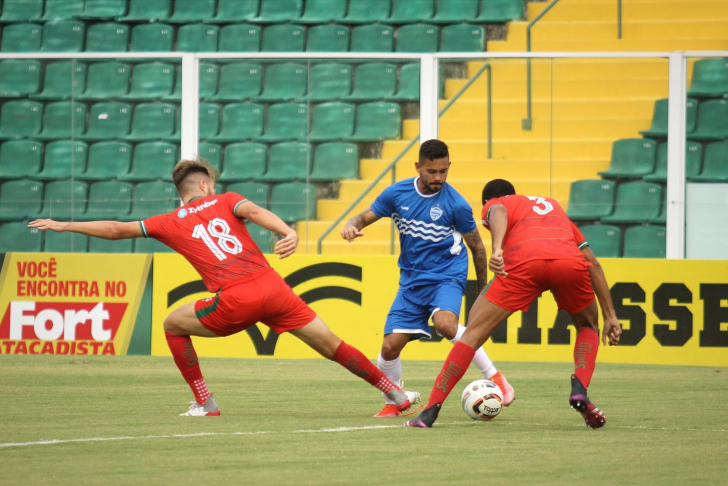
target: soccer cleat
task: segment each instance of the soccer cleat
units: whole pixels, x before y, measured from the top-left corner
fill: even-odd
[[[569,403],[571,407],[579,412],[584,419],[587,426],[594,429],[602,427],[606,424],[606,418],[602,412],[588,399],[586,390],[578,378],[572,374],[572,388]]]
[[[431,428],[438,417],[441,404],[437,403],[432,406],[426,409],[416,418],[407,421],[403,423],[403,427],[420,428]]]
[[[489,380],[497,384],[501,390],[503,394],[503,406],[509,406],[515,399],[515,392],[513,388],[502,374],[498,371],[495,375],[490,378]]]
[[[387,393],[388,398],[392,400],[397,411],[402,412],[408,410],[413,405],[420,401],[420,392],[402,390],[398,388],[394,388]]]
[[[394,404],[385,404],[380,412],[379,412],[372,417],[379,418],[391,418],[398,417],[401,413]]]
[[[186,412],[179,415],[181,416],[193,416],[197,417],[202,416],[220,416],[220,411],[218,406],[212,395],[202,404],[195,401],[189,402],[190,404],[189,410]]]

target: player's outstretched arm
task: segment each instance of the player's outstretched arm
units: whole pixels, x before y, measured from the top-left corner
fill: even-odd
[[[589,247],[585,246],[581,250],[587,262],[591,264],[589,272],[591,283],[598,300],[602,312],[604,323],[602,334],[602,340],[605,345],[608,343],[613,346],[618,344],[622,332],[621,325],[617,318],[607,280],[603,270],[598,260]]]
[[[238,205],[236,211],[236,216],[247,219],[260,226],[266,229],[274,232],[284,237],[276,243],[274,251],[281,259],[292,255],[296,250],[298,242],[298,238],[297,233],[275,214],[257,205],[250,201]]]
[[[482,292],[486,285],[488,280],[487,273],[488,264],[487,253],[477,228],[471,232],[463,235],[463,238],[471,252],[473,256],[473,260],[478,284],[478,293]]]
[[[350,242],[354,241],[356,238],[364,235],[361,231],[364,227],[368,226],[380,219],[380,216],[378,216],[373,212],[371,208],[368,208],[361,213],[354,216],[349,220],[341,231],[341,237]]]
[[[60,222],[49,219],[40,219],[32,221],[28,225],[29,228],[36,228],[42,230],[48,230],[58,232],[73,232],[95,237],[112,240],[141,237],[143,236],[139,222],[96,221],[84,222]]]

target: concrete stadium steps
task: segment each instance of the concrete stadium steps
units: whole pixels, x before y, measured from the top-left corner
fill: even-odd
[[[625,98],[616,97],[591,100],[587,103],[582,100],[554,99],[555,100],[537,98],[532,100],[532,114],[534,118],[545,119],[553,118],[587,120],[616,119],[628,119],[638,117],[644,119],[651,119],[655,99],[651,97]],[[486,99],[481,100],[459,100],[451,106],[448,110],[440,119],[440,123],[452,120],[465,119],[486,121],[488,104]],[[494,99],[492,108],[494,119],[497,123],[503,113],[512,118],[525,117],[526,109],[525,95],[523,100],[502,100]],[[440,110],[447,104],[443,99],[440,103]]]
[[[668,73],[668,60],[659,58],[626,58],[588,58],[568,59],[564,58],[550,59],[533,59],[531,63],[531,69],[534,79],[540,78],[549,79],[553,76],[558,79],[580,80],[609,79],[620,79],[634,77],[641,79],[664,79]],[[527,72],[527,59],[492,59],[486,62],[491,64],[493,80],[504,80],[525,81]],[[475,73],[484,65],[486,61],[471,61],[467,63],[468,73]]]
[[[622,40],[661,40],[665,41],[679,39],[709,40],[723,38],[728,28],[728,20],[724,19],[656,20],[652,19],[640,21],[631,20],[628,13],[623,13],[622,30]],[[588,42],[618,40],[618,25],[615,18],[608,21],[549,21],[551,13],[559,9],[559,4],[540,21],[531,28],[532,47],[543,38],[549,41],[562,41],[578,39],[589,39]],[[511,22],[508,27],[508,35],[516,39],[526,38],[528,22]]]
[[[582,99],[589,100],[602,97],[613,98],[623,95],[635,97],[651,97],[658,98],[667,96],[668,85],[667,76],[663,79],[637,79],[630,76],[618,79],[600,79],[596,78],[590,81],[565,79],[561,78],[557,79],[533,77],[532,96],[547,99],[552,97],[557,98]],[[525,78],[519,82],[494,82],[492,86],[492,97],[499,99],[525,99],[527,88]],[[487,99],[487,80],[482,77],[476,81],[461,95],[460,100]],[[462,80],[450,80],[446,83],[445,94],[446,98],[453,97],[468,81]]]
[[[623,2],[622,9],[623,24],[626,21],[658,21],[682,19],[696,20],[700,19],[709,20],[728,17],[728,4],[722,0],[630,0]],[[616,25],[618,3],[614,0],[563,0],[544,16],[542,22],[553,22],[574,21],[581,22],[597,20],[602,21],[613,20]],[[549,4],[529,2],[527,6],[528,19],[533,19]]]
[[[655,51],[660,52],[686,50],[728,50],[728,40],[724,37],[706,38],[708,39],[679,38],[671,40],[643,40],[625,39],[621,40],[588,41],[582,40],[565,41],[536,40],[532,39],[532,52],[585,52],[589,51],[612,52]],[[522,52],[526,50],[526,41],[525,39],[510,41],[488,41],[488,52]]]

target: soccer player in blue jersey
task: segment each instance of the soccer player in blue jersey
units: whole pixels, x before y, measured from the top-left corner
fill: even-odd
[[[402,367],[399,354],[410,340],[431,337],[428,321],[430,317],[437,332],[455,345],[466,329],[459,322],[459,315],[468,272],[467,246],[473,254],[479,293],[483,290],[487,282],[487,256],[469,205],[453,187],[446,183],[450,163],[447,145],[439,140],[430,140],[422,143],[415,167],[419,175],[396,183],[384,190],[369,208],[349,220],[341,232],[342,237],[350,242],[363,235],[362,229],[383,217],[392,217],[399,231],[401,252],[398,262],[400,269],[399,289],[386,319],[382,349],[377,361],[378,367],[394,384],[401,382]],[[479,347],[472,361],[485,378],[497,382],[504,394],[504,404],[509,405],[515,398],[514,390],[493,364],[483,349]],[[389,399],[385,396],[385,406],[375,417],[397,417],[400,413]]]

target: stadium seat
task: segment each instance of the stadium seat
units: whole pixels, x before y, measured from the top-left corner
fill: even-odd
[[[645,225],[643,226],[635,226],[627,228],[624,233],[624,246],[623,257],[628,258],[665,258],[666,254],[666,231],[664,226]]]
[[[306,50],[310,52],[347,52],[349,48],[350,33],[348,28],[344,26],[333,24],[327,25],[318,25],[308,28],[307,37]]]
[[[212,23],[237,23],[245,21],[258,15],[259,7],[259,0],[218,0],[217,12],[215,17],[206,21]]]
[[[332,62],[314,65],[310,71],[310,83],[308,95],[308,100],[312,102],[341,99],[347,96],[351,93],[352,85],[352,69],[350,65]]]
[[[728,99],[719,99],[715,100],[711,100],[700,103],[698,110],[696,130],[692,133],[688,134],[688,138],[696,140],[720,140],[728,138]]]
[[[301,18],[304,0],[261,0],[259,14],[255,17],[248,20],[259,23],[279,23],[292,21],[294,22]]]
[[[70,20],[60,20],[47,22],[43,29],[42,41],[40,51],[43,52],[82,52],[85,38],[85,26],[82,22]]]
[[[178,205],[179,201],[179,197],[174,185],[169,182],[151,181],[153,182],[143,182],[136,184],[135,193],[132,199],[132,212],[120,219],[129,220],[142,220],[157,214],[168,213],[174,210]]]
[[[170,18],[166,19],[167,22],[186,24],[194,22],[204,22],[212,19],[215,15],[216,0],[175,0],[173,14]]]
[[[85,180],[102,180],[113,179],[129,172],[131,164],[132,152],[131,144],[115,141],[99,142],[90,146],[88,153],[88,161],[86,171],[75,177]]]
[[[308,131],[309,111],[308,105],[299,103],[282,103],[269,106],[266,122],[265,134],[255,137],[256,141],[273,141],[271,142],[301,139],[306,139]]]
[[[442,24],[465,22],[471,21],[477,17],[478,11],[478,0],[450,0],[446,1],[441,1],[437,3],[437,9],[435,15],[427,22]]]
[[[174,28],[170,25],[158,23],[152,23],[148,24],[143,24],[135,26],[132,30],[130,51],[135,52],[161,52],[172,51],[174,36]]]
[[[323,141],[331,141],[349,138],[353,134],[356,108],[353,104],[338,102],[326,102],[316,106],[313,113],[311,129],[307,139],[314,142]]]
[[[149,62],[138,64],[134,67],[131,79],[131,89],[121,98],[140,100],[155,99],[170,95],[174,87],[175,77],[175,69],[174,65],[160,62]]]
[[[199,103],[199,115],[198,123],[199,131],[199,139],[208,139],[214,137],[219,133],[220,125],[220,108],[218,105],[210,103]]]
[[[612,214],[614,208],[615,192],[615,185],[612,181],[606,180],[578,180],[571,183],[567,214],[569,218],[576,221],[595,220],[608,215]]]
[[[176,51],[181,52],[216,52],[218,48],[218,42],[219,30],[217,26],[202,24],[183,25],[178,29]]]
[[[596,257],[616,258],[621,256],[622,232],[619,227],[610,225],[586,225],[579,228],[589,244],[590,248]]]
[[[409,63],[401,66],[398,87],[396,93],[385,98],[386,100],[399,101],[415,101],[419,100],[420,94],[420,67],[419,63]]]
[[[177,161],[177,146],[166,142],[146,142],[135,145],[131,171],[118,176],[119,180],[129,181],[172,180],[172,171]]]
[[[664,226],[666,224],[667,216],[667,204],[666,189],[664,192],[663,201],[661,207],[660,213],[655,217],[649,219],[648,222],[650,223],[662,225]]]
[[[396,52],[402,53],[405,52],[420,53],[437,52],[439,44],[439,29],[436,25],[422,24],[411,24],[402,26],[397,29],[396,39]]]
[[[310,171],[311,159],[310,161],[311,148],[308,144],[295,142],[283,142],[271,146],[269,152],[267,172],[255,180],[275,182],[280,181],[307,180],[306,179]]]
[[[0,139],[19,138],[33,137],[39,133],[41,129],[43,106],[40,102],[25,100],[13,100],[4,103],[0,111]]]
[[[305,65],[293,63],[280,63],[270,65],[266,67],[262,93],[255,100],[270,102],[281,101],[288,101],[305,97],[307,90],[308,72]]]
[[[270,186],[264,183],[254,182],[241,182],[237,183],[229,184],[225,191],[229,192],[233,192],[241,195],[255,204],[267,209],[269,206]]]
[[[36,228],[29,229],[26,222],[13,222],[3,224],[0,228],[0,252],[40,252],[42,245],[42,232]]]
[[[175,130],[175,119],[176,109],[175,105],[164,103],[156,103],[155,102],[138,104],[134,109],[134,114],[131,131],[124,139],[134,141],[142,141],[163,139],[172,135]]]
[[[728,59],[724,58],[717,58],[715,59],[704,59],[696,61],[693,67],[693,73],[691,85],[688,91],[688,96],[703,97],[719,97],[728,94]]]
[[[480,10],[477,18],[475,19],[476,23],[504,23],[512,20],[516,20],[524,18],[524,2],[521,0],[480,0]]]
[[[353,101],[361,101],[383,99],[389,96],[393,96],[395,92],[397,79],[397,67],[392,64],[377,62],[360,64],[355,71],[353,92],[345,99]]]
[[[383,52],[388,53],[394,51],[394,29],[389,26],[377,24],[369,24],[356,27],[352,30],[351,45],[350,52]]]
[[[35,138],[47,140],[59,139],[79,137],[85,132],[85,126],[87,111],[86,106],[82,103],[67,101],[60,101],[46,104],[43,119],[43,129]]]
[[[223,27],[220,31],[218,49],[219,52],[255,52],[260,51],[261,45],[261,27],[248,24],[234,24]]]
[[[25,96],[38,92],[40,88],[41,70],[40,63],[28,60],[19,60],[10,59],[0,62],[0,97],[7,98]]]
[[[31,140],[11,140],[3,143],[0,147],[0,179],[16,179],[28,177],[32,177],[41,170],[43,147],[42,143]]]
[[[36,179],[47,180],[62,179],[75,176],[83,173],[86,169],[88,153],[88,146],[84,142],[64,140],[47,143],[45,149],[43,170],[32,177]]]
[[[129,5],[128,14],[122,17],[116,19],[120,22],[139,22],[144,21],[151,22],[169,19],[171,12],[172,4],[172,0],[129,0]]]
[[[129,26],[117,23],[99,23],[93,25],[88,28],[86,36],[86,45],[85,50],[88,52],[122,52],[127,51],[129,42],[130,35]]]
[[[45,70],[43,90],[39,93],[33,94],[29,97],[36,99],[66,99],[72,96],[79,97],[86,88],[86,76],[87,68],[85,64],[73,61],[60,61],[48,64]]]
[[[291,182],[289,183],[281,183],[274,186],[271,192],[271,211],[277,215],[284,221],[288,223],[292,223],[297,221],[315,219],[316,215],[316,199],[315,186],[301,182]]]
[[[660,212],[663,199],[663,191],[660,185],[653,183],[638,181],[619,184],[617,191],[614,212],[610,215],[601,218],[601,221],[607,223],[642,223],[658,216]]]
[[[250,99],[259,95],[261,90],[263,75],[263,69],[261,65],[244,62],[237,62],[224,65],[220,70],[219,86],[216,93],[207,99],[217,101],[241,101]]]
[[[484,50],[485,46],[485,29],[481,26],[470,24],[457,24],[443,27],[441,35],[440,52],[480,52]]]
[[[401,112],[400,107],[397,103],[383,102],[373,102],[359,105],[356,116],[355,133],[348,139],[359,141],[379,141],[387,139],[395,139],[400,137],[401,118]]]
[[[201,62],[199,66],[199,81],[198,86],[200,99],[204,99],[209,98],[214,95],[217,89],[220,68],[217,64],[203,63]],[[174,88],[171,93],[161,97],[162,100],[181,101],[182,83],[182,70],[181,65],[177,65],[174,84]]]
[[[71,252],[80,253],[86,253],[88,249],[88,245],[89,237],[82,234],[70,232],[64,232],[60,233],[52,231],[46,231],[43,249],[45,253],[67,253]]]
[[[349,24],[373,24],[390,16],[391,6],[391,0],[369,0],[367,1],[350,1],[348,11],[345,17],[335,20],[342,23]]]
[[[130,132],[132,109],[129,104],[117,102],[101,102],[93,105],[90,112],[88,130],[81,138],[85,140],[99,140],[119,138],[123,138]]]
[[[222,155],[222,149],[221,145],[215,143],[205,142],[201,142],[198,146],[198,156],[207,160],[210,164],[213,167],[219,171],[221,167]]]
[[[706,145],[704,157],[703,168],[700,174],[692,177],[690,180],[698,182],[724,182],[728,181],[728,142],[723,141],[719,142],[714,142]]]
[[[45,9],[41,21],[66,20],[74,19],[83,12],[84,4],[84,0],[45,0]]]
[[[101,238],[90,237],[89,240],[89,253],[132,253],[133,239],[129,238],[127,239],[109,240]]]
[[[35,21],[40,19],[43,12],[44,0],[4,0],[2,7],[2,14],[0,17],[0,23],[9,23]]]
[[[668,125],[668,98],[656,100],[654,107],[651,127],[647,130],[639,132],[646,137],[667,137]],[[687,99],[686,110],[686,133],[689,134],[695,130],[698,102],[693,99]]]
[[[393,0],[390,16],[379,20],[384,23],[399,24],[415,23],[425,21],[433,16],[435,9],[435,0]]]
[[[326,143],[316,146],[313,165],[309,180],[314,181],[337,181],[343,179],[356,179],[358,175],[358,167],[359,163],[358,148],[356,144],[344,143]]]
[[[88,185],[84,182],[67,179],[65,180],[55,180],[47,183],[45,187],[44,196],[43,208],[41,212],[41,217],[59,220],[72,220],[77,219],[86,211],[88,196]]]
[[[258,178],[264,174],[266,169],[267,148],[265,144],[251,143],[234,143],[226,146],[224,153],[224,162],[222,171],[219,180],[223,182],[232,181],[240,181]]]
[[[43,186],[41,182],[24,179],[10,181],[4,182],[0,188],[0,221],[6,221],[26,219],[36,219],[39,215],[42,208]]]
[[[5,52],[36,52],[40,49],[42,37],[42,27],[36,24],[15,23],[4,27],[2,33],[2,41],[0,44],[0,51]]]
[[[655,167],[657,143],[651,140],[639,139],[624,139],[613,142],[610,166],[606,171],[597,172],[600,176],[607,178],[640,178],[645,175],[652,173]]]
[[[246,228],[257,247],[265,254],[270,254],[273,250],[273,233],[267,229],[263,228],[256,224],[246,221]]]
[[[296,19],[296,23],[309,24],[326,24],[342,18],[345,16],[347,8],[347,0],[306,0],[304,13],[300,18]]]
[[[134,241],[134,253],[174,253],[174,250],[173,250],[164,244],[153,238],[136,238]]]
[[[222,113],[222,127],[218,135],[209,139],[219,141],[238,142],[248,140],[259,136],[263,133],[263,129],[265,109],[262,105],[251,103],[235,103],[224,106]]]
[[[125,15],[127,12],[128,0],[85,0],[83,11],[74,17],[89,20],[94,20],[113,19]]]
[[[117,62],[101,62],[90,65],[88,69],[88,76],[85,90],[78,98],[88,100],[106,100],[116,98],[121,98],[128,93],[131,74],[131,69],[129,65]]]
[[[702,145],[698,142],[686,141],[686,161],[685,176],[691,179],[699,174],[702,162]],[[667,176],[667,142],[663,142],[658,146],[656,167],[654,172],[643,177],[643,180],[651,182],[666,182]]]
[[[296,25],[288,24],[270,25],[264,29],[262,39],[262,51],[271,52],[300,52],[304,51],[305,39],[305,28]]]

